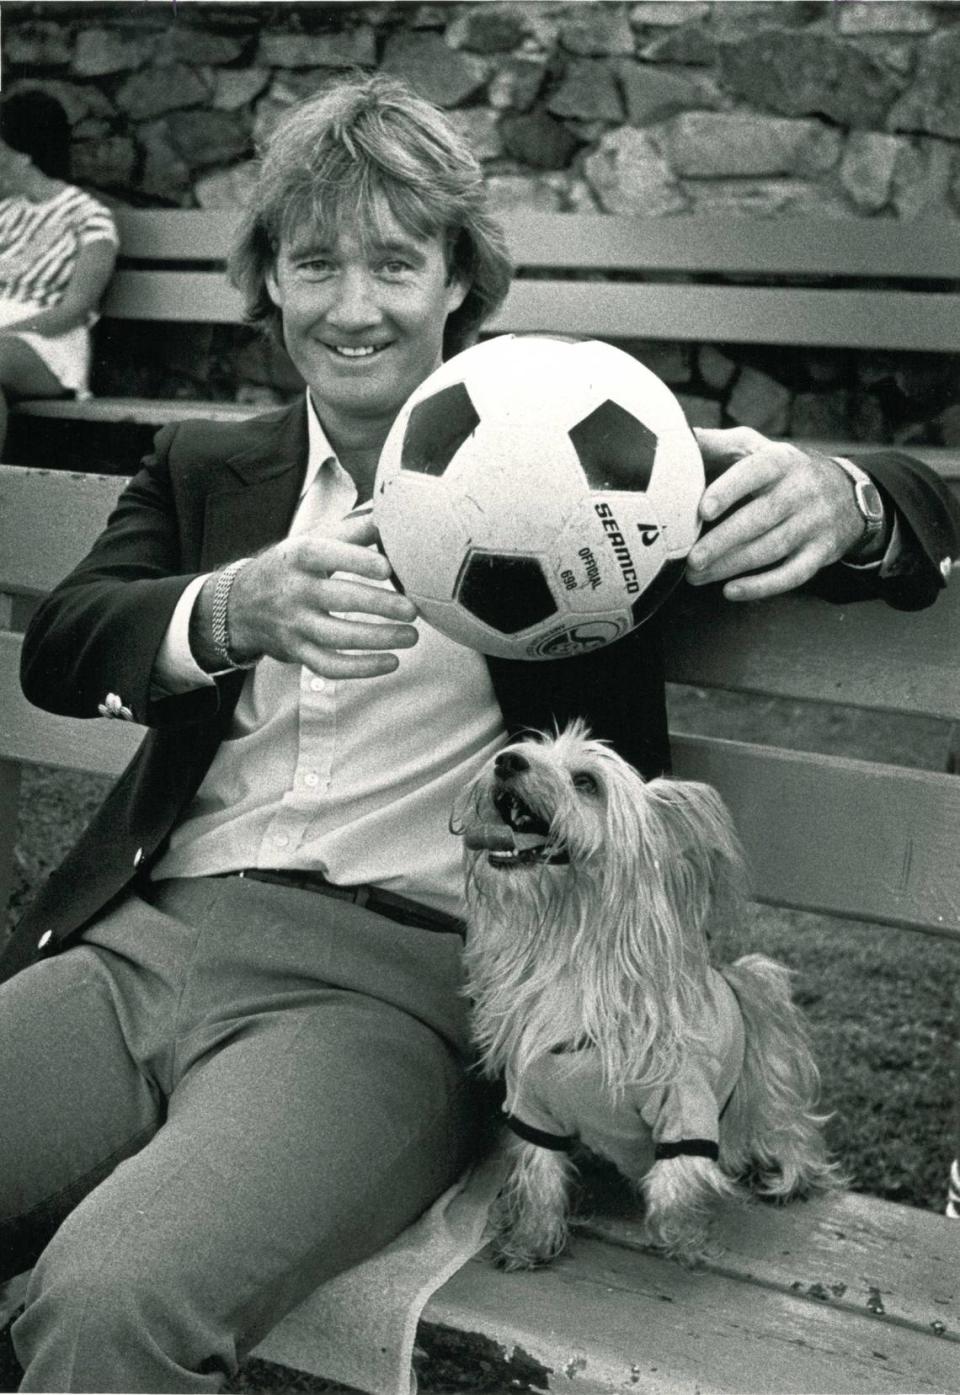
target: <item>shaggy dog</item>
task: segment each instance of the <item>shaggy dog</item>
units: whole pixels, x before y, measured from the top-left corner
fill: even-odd
[[[575,1143],[610,1160],[643,1194],[648,1242],[681,1258],[694,1259],[703,1247],[709,1199],[738,1194],[737,1180],[749,1177],[754,1191],[778,1199],[840,1182],[827,1154],[815,1110],[819,1080],[801,1013],[791,1000],[788,969],[756,953],[717,969],[708,960],[708,924],[716,914],[736,915],[743,887],[743,858],[727,811],[716,791],[704,783],[660,778],[647,781],[578,722],[559,735],[508,745],[484,769],[455,809],[453,828],[465,838],[467,865],[467,991],[473,1002],[475,1036],[486,1075],[505,1078],[513,1165],[496,1213],[498,1261],[512,1269],[553,1259],[566,1243]]]

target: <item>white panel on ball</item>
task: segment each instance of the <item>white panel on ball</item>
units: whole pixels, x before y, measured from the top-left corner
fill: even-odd
[[[469,543],[469,531],[459,501],[446,487],[446,481],[404,471],[392,483],[392,505],[402,516],[420,520],[418,528],[391,531],[391,550],[384,549],[398,578],[405,584],[405,578],[415,578],[416,593],[450,599]]]

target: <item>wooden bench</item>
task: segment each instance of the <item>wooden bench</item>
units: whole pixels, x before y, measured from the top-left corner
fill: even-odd
[[[543,1271],[505,1276],[481,1254],[442,1287],[428,1305],[417,1341],[430,1354],[467,1351],[491,1390],[653,1391],[818,1392],[957,1391],[960,1387],[960,1226],[939,1216],[853,1193],[783,1208],[731,1206],[722,1211],[706,1268],[691,1272],[642,1250],[632,1211],[614,1203],[579,1227],[568,1254]],[[678,773],[714,782],[732,809],[753,864],[758,899],[818,911],[960,941],[960,780],[950,774],[758,745],[679,730],[673,734]],[[873,603],[837,608],[803,594],[745,606],[726,605],[713,594],[684,588],[670,628],[669,678],[678,685],[832,703],[956,722],[960,719],[960,587],[955,585],[929,611],[903,615]],[[0,895],[9,881],[21,770],[30,763],[113,775],[133,752],[140,731],[123,723],[63,720],[30,708],[18,692],[19,634],[33,603],[84,553],[103,524],[123,482],[111,477],[0,466]],[[275,1328],[254,1355],[318,1375],[309,1301]],[[960,480],[960,453],[918,451],[956,485]]]
[[[798,346],[946,353],[960,349],[956,294],[960,278],[960,232],[942,221],[903,223],[885,219],[830,220],[802,217],[728,220],[692,217],[655,218],[540,213],[507,215],[504,222],[517,276],[506,302],[484,331],[539,330],[625,340],[653,340],[781,347]],[[120,210],[117,214],[121,245],[118,267],[105,298],[97,338],[98,352],[109,356],[112,325],[118,321],[173,324],[229,325],[242,322],[241,298],[225,279],[224,264],[238,215],[226,210]],[[12,418],[10,460],[28,464],[61,458],[40,431],[54,421],[150,427],[200,413],[231,417],[250,416],[258,407],[219,401],[210,408],[194,401],[111,397],[85,401],[32,401],[20,403]],[[41,452],[32,451],[25,421],[31,419]],[[134,468],[129,457],[119,467]]]

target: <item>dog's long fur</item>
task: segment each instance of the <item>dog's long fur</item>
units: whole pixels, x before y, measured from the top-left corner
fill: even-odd
[[[454,813],[460,829],[505,827],[502,812],[513,796],[543,824],[540,851],[492,856],[482,845],[467,853],[468,932],[466,958],[475,1034],[486,1073],[521,1078],[535,1059],[576,1042],[597,1052],[603,1089],[616,1101],[631,1087],[663,1085],[674,1079],[685,1050],[698,1036],[709,964],[708,929],[713,917],[737,914],[744,887],[743,857],[727,811],[715,789],[699,782],[656,779],[647,782],[578,722],[558,735],[514,744],[486,767]],[[659,1159],[631,1179],[644,1194],[648,1238],[671,1253],[693,1257],[702,1244],[709,1198],[733,1194],[745,1175],[759,1192],[783,1198],[839,1180],[824,1146],[816,1103],[819,1079],[801,1014],[791,1000],[788,969],[760,955],[748,955],[721,969],[739,1004],[746,1040],[743,1068],[719,1124],[719,1163],[698,1155]],[[507,1267],[529,1266],[552,1258],[565,1246],[573,1165],[568,1156],[516,1138],[512,1171],[499,1205],[499,1256]]]

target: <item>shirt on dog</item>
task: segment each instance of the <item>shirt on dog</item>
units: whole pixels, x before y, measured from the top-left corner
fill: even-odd
[[[655,1159],[688,1153],[717,1158],[720,1115],[743,1068],[744,1034],[741,1012],[732,988],[719,972],[710,968],[705,988],[703,1017],[698,1024],[698,1036],[683,1053],[679,1069],[671,1080],[653,1086],[629,1085],[616,1097],[602,1082],[598,1050],[592,1046],[548,1052],[534,1059],[520,1080],[507,1071],[504,1109],[509,1127],[522,1138],[547,1148],[567,1150],[577,1141],[613,1162],[626,1176],[642,1176]]]

